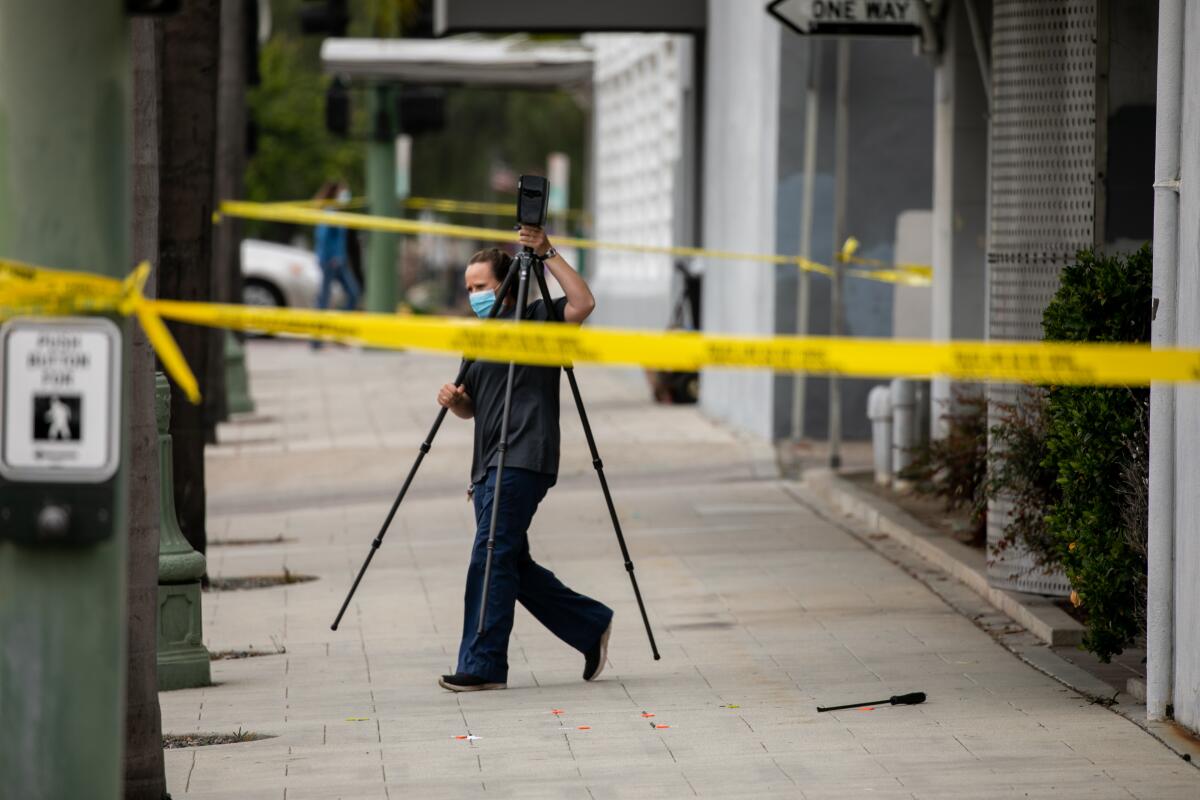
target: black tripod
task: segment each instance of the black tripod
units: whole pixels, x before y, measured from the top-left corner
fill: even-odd
[[[565,370],[613,526],[655,660],[660,658],[628,550],[573,369],[568,365]],[[543,261],[527,247],[515,260],[514,269],[510,269],[497,292],[497,300],[488,317],[494,318],[501,309],[514,277],[517,281],[515,320],[522,320],[526,308],[531,271],[535,278],[551,319],[557,322],[562,321],[551,299],[545,279]],[[486,623],[486,608],[490,582],[503,472],[507,449],[512,393],[515,376],[515,363],[510,363],[507,376],[497,463],[496,486],[494,490],[484,573],[484,588],[479,612],[477,632],[483,634]],[[443,407],[421,447],[417,458],[409,472],[332,626],[336,630],[363,576],[382,540],[425,455],[430,450],[433,440],[445,417],[447,409]],[[454,385],[461,385],[471,361],[464,359]]]
[[[426,437],[420,446],[418,455],[407,475],[377,535],[371,544],[371,548],[358,573],[330,629],[336,631],[362,579],[374,556],[382,544],[383,539],[425,456],[431,449],[433,440],[438,432],[448,412],[448,407],[442,407]],[[494,318],[502,308],[502,301],[509,289],[516,273],[510,270],[497,291],[497,300],[488,314],[489,319]],[[464,358],[461,362],[454,384],[460,387],[465,378],[466,372],[472,362]]]

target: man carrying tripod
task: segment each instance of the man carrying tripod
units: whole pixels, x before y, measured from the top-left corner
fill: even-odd
[[[559,367],[516,366],[486,609],[487,630],[478,633],[485,569],[486,549],[493,509],[508,364],[475,362],[467,369],[462,385],[446,384],[438,393],[437,401],[461,419],[475,419],[474,449],[471,478],[477,528],[466,584],[463,632],[455,675],[443,675],[438,684],[451,691],[472,691],[505,688],[507,677],[507,650],[517,601],[559,638],[585,655],[584,680],[597,678],[604,666],[613,613],[606,605],[570,590],[549,571],[535,563],[530,556],[527,531],[540,501],[556,481],[559,457]],[[591,314],[595,301],[586,282],[552,247],[542,228],[525,225],[520,230],[520,244],[533,250],[566,293],[555,301],[556,315],[547,306],[548,297],[527,306],[523,320],[545,322],[556,318],[579,325]],[[512,319],[516,307],[516,281],[502,299],[495,296],[514,259],[494,247],[475,254],[466,268],[465,281],[472,308],[479,317],[486,317],[496,302],[502,304],[496,319]]]

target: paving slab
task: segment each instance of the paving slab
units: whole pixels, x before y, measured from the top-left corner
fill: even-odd
[[[1200,796],[1200,773],[1141,729],[1025,664],[937,594],[763,466],[771,449],[705,419],[696,408],[653,406],[642,385],[616,373],[580,369],[579,377],[661,654],[654,662],[567,391],[563,393],[563,469],[530,530],[534,556],[570,585],[613,606],[616,620],[606,671],[594,684],[581,681],[582,659],[519,610],[510,650],[508,690],[455,696],[436,687],[436,676],[454,668],[473,519],[465,494],[471,424],[448,419],[337,633],[329,626],[436,411],[431,398],[457,367],[449,358],[328,348],[318,352],[284,341],[252,341],[247,358],[259,413],[223,426],[208,454],[210,537],[227,540],[284,537],[277,543],[213,546],[208,566],[213,578],[289,572],[318,580],[256,590],[205,593],[204,640],[211,650],[253,648],[273,655],[214,662],[212,687],[161,694],[164,730],[174,733],[252,731],[275,738],[238,744],[167,751],[168,786],[176,798],[624,797],[988,798],[992,797],[1193,798]],[[816,705],[880,699],[917,689],[929,694],[925,705],[817,714]]]

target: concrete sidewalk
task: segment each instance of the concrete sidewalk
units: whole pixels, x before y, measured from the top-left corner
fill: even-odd
[[[163,726],[168,733],[253,731],[275,739],[167,752],[168,785],[175,798],[691,797],[924,798],[1194,798],[1200,795],[1200,773],[1137,727],[1023,664],[905,572],[826,519],[800,489],[771,477],[772,449],[740,439],[689,408],[653,406],[639,386],[606,371],[582,370],[580,380],[663,658],[653,661],[570,399],[563,390],[563,471],[530,530],[534,556],[575,588],[605,601],[617,611],[608,669],[596,683],[581,682],[582,659],[519,610],[511,649],[509,690],[457,696],[437,688],[436,677],[453,669],[461,624],[463,580],[474,523],[465,495],[471,424],[448,419],[338,633],[330,623],[435,415],[434,393],[456,370],[452,360],[414,354],[379,354],[259,340],[247,348],[258,415],[227,426],[209,456],[210,538],[223,541],[284,537],[283,543],[212,546],[209,574],[230,577],[287,571],[317,576],[313,583],[205,595],[205,640],[211,650],[287,648],[279,655],[213,662],[214,687],[162,694]],[[923,706],[816,714],[815,705],[882,698],[916,689],[929,693]]]

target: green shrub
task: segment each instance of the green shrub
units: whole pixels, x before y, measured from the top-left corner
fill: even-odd
[[[1131,643],[1139,633],[1139,587],[1144,587],[1146,559],[1131,543],[1134,532],[1127,530],[1124,498],[1134,457],[1130,442],[1144,441],[1149,391],[1144,389],[1054,386],[1049,389],[1045,411],[1046,437],[1044,466],[1054,472],[1060,496],[1048,510],[1045,521],[1052,552],[1070,580],[1078,603],[1088,613],[1084,646],[1105,661]],[[1148,245],[1131,255],[1107,257],[1084,251],[1062,272],[1060,289],[1042,316],[1046,340],[1090,342],[1148,342],[1150,334],[1152,282],[1152,261]]]
[[[958,390],[941,417],[945,425],[945,435],[931,440],[917,449],[913,462],[899,476],[912,481],[917,492],[942,499],[947,510],[965,509],[968,513],[972,543],[982,545],[986,537],[986,519],[987,499],[984,490],[987,474],[987,454],[988,440],[986,395],[979,391]]]

